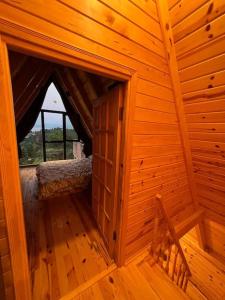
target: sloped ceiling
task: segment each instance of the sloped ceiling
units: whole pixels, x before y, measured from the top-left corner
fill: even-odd
[[[109,89],[111,85],[115,84],[114,80],[106,78],[80,70],[74,69],[60,65],[37,58],[29,56],[16,52],[10,51],[9,54],[14,103],[15,109],[15,117],[17,121],[20,121],[31,102],[32,98],[37,97],[42,87],[44,87],[51,77],[56,85],[60,85],[60,87],[64,92],[67,97],[71,97],[76,111],[80,116],[83,124],[89,136],[92,137],[92,124],[93,120],[92,111],[92,107],[93,101],[103,94]],[[23,98],[22,105],[20,99]]]

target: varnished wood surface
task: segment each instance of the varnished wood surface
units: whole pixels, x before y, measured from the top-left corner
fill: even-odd
[[[30,287],[27,255],[25,239],[24,221],[22,203],[18,165],[18,152],[16,140],[15,120],[13,106],[13,101],[10,78],[10,73],[7,49],[6,43],[3,40],[0,32],[0,58],[1,62],[0,67],[0,96],[1,100],[0,121],[0,178],[1,182],[0,195],[0,212],[1,218],[7,226],[4,234],[4,238],[0,241],[0,248],[4,249],[4,252],[0,250],[0,257],[8,253],[7,266],[8,271],[5,275],[5,283],[4,283],[6,298],[11,300],[14,299],[14,288],[17,289],[21,299],[30,300]]]
[[[58,299],[96,275],[107,269],[112,262],[108,256],[103,242],[98,233],[97,228],[89,212],[85,203],[87,196],[83,194],[78,196],[68,196],[47,201],[38,201],[36,197],[37,193],[37,181],[35,168],[23,168],[21,171],[21,177],[24,201],[24,206],[26,221],[27,239],[32,286],[33,300]]]
[[[37,180],[35,174],[35,168],[22,168],[21,173],[26,221],[29,259],[31,271],[33,289],[33,299],[44,300],[60,299],[64,295],[64,300],[69,299],[120,299],[154,299],[180,299],[207,300],[220,300],[225,293],[225,268],[220,262],[216,263],[205,254],[186,240],[182,240],[182,246],[193,276],[189,283],[185,295],[156,265],[152,267],[150,257],[143,258],[139,257],[133,260],[128,266],[115,270],[111,269],[111,273],[102,278],[101,276],[92,282],[92,278],[107,271],[111,261],[106,252],[102,241],[93,222],[82,201],[86,201],[84,195],[72,198],[67,197],[48,201],[37,201],[36,197],[37,189]],[[78,290],[76,298],[65,295],[90,281],[94,285]]]
[[[29,36],[28,41],[33,40],[43,46],[43,55],[47,54],[46,48],[52,48],[57,51],[68,54],[74,58],[78,54],[88,54],[90,62],[97,62],[107,69],[109,63],[116,68],[123,66],[124,69],[131,70],[137,78],[137,89],[131,103],[136,107],[128,112],[132,120],[125,135],[129,145],[129,160],[123,166],[126,177],[125,186],[130,186],[130,192],[124,193],[122,200],[126,201],[126,220],[122,223],[128,225],[123,231],[128,233],[123,240],[125,245],[121,250],[123,257],[127,259],[148,244],[152,238],[152,225],[151,208],[152,200],[157,192],[162,193],[171,205],[183,197],[190,203],[191,199],[190,191],[185,167],[177,117],[175,107],[175,101],[169,73],[168,63],[158,16],[156,2],[152,0],[146,1],[127,0],[119,1],[88,1],[76,2],[68,0],[52,1],[44,3],[23,1],[17,2],[8,0],[0,3],[0,19],[4,27],[3,31],[18,36],[27,40],[27,31],[34,37]],[[129,182],[129,178],[133,171],[130,167],[130,158],[138,168],[139,175],[135,180],[135,190]],[[16,26],[7,26],[7,21],[22,26],[20,33],[16,33]],[[153,176],[147,179],[142,174],[142,170],[153,172]],[[176,177],[180,177],[180,189],[175,189],[171,186],[176,185]],[[150,164],[152,157],[156,158],[159,164]],[[164,169],[170,170],[166,176]],[[179,163],[180,168],[176,168]]]
[[[108,66],[109,60],[116,66],[123,66],[136,72],[138,79],[136,99],[132,99],[136,106],[135,110],[133,138],[134,146],[129,149],[132,153],[132,164],[131,176],[136,176],[133,189],[131,182],[127,216],[126,255],[127,259],[147,244],[152,238],[152,198],[159,190],[168,200],[169,205],[182,209],[190,204],[190,191],[187,180],[182,147],[180,141],[175,138],[179,135],[178,121],[176,117],[174,99],[163,40],[159,22],[157,8],[153,0],[145,1],[129,0],[119,1],[94,1],[91,5],[88,1],[76,2],[67,0],[42,2],[38,1],[8,1],[0,2],[0,15],[2,31],[7,33],[9,40],[12,35],[31,42],[27,48],[34,50],[32,45],[36,43],[42,46],[42,55],[53,55],[49,49],[54,49],[60,53],[67,53],[74,59],[78,50],[82,55],[88,53],[90,60],[102,62],[102,67]],[[186,69],[194,62],[199,66],[199,56],[202,63],[209,58],[213,60],[213,55],[221,55],[224,51],[223,26],[219,27],[219,21],[212,21],[216,27],[215,38],[204,27],[205,18],[201,18],[199,25],[203,27],[195,36],[191,28],[190,39],[179,40],[179,53],[183,47],[198,47],[198,51],[179,59],[179,68]],[[191,15],[191,11],[204,6],[207,1],[195,1],[190,6],[188,1],[182,1],[187,9],[179,8],[180,1],[170,0],[170,8],[174,9],[175,21],[182,23],[183,19]],[[208,148],[213,158],[219,151],[213,148],[214,143],[194,141],[193,146],[199,150],[200,145],[204,150]],[[221,100],[223,87],[217,86],[207,91],[203,90],[206,98],[211,99],[214,92]],[[188,124],[198,131],[207,128],[210,123]],[[206,116],[212,121],[216,117],[223,118],[223,113],[211,113]],[[223,132],[224,128],[220,123],[213,123],[216,129]],[[220,172],[215,179],[218,184],[222,181]],[[208,37],[211,51],[204,44]],[[131,130],[126,135],[131,140]],[[194,91],[191,97],[195,97],[198,92]],[[223,151],[224,146],[221,142],[219,145]],[[185,214],[190,213],[190,209],[185,210]],[[129,168],[126,172],[129,181]],[[145,177],[149,171],[152,176]],[[224,16],[220,16],[218,20],[223,20]],[[221,62],[221,56],[215,60]],[[221,207],[221,203],[217,204],[217,208]],[[180,9],[181,17],[177,16]],[[98,4],[98,10],[93,6]],[[25,44],[20,40],[20,46]],[[218,84],[222,83],[220,77]],[[219,213],[215,216],[220,218]],[[211,215],[215,214],[211,210]]]
[[[0,178],[0,274],[0,299],[13,299],[14,296],[13,281],[11,266],[11,262],[9,246],[7,240],[7,230],[5,218],[4,207],[2,196],[2,189],[1,176]]]
[[[179,121],[182,143],[184,151],[186,169],[187,171],[190,190],[195,209],[198,210],[199,206],[197,194],[195,181],[194,180],[194,176],[190,146],[190,144],[187,127],[185,120],[184,107],[183,108],[182,94],[179,77],[178,70],[176,55],[170,19],[168,6],[167,5],[167,0],[162,0],[157,2],[158,9],[161,22],[162,31],[164,35],[164,41],[165,45],[168,55],[167,54],[168,61],[175,98],[177,113]],[[206,248],[205,234],[204,225],[200,219],[198,226],[198,239],[200,243],[202,248]]]
[[[103,237],[110,255],[114,258],[115,252],[115,242],[119,232],[118,227],[119,204],[118,201],[118,191],[120,164],[121,129],[120,110],[122,106],[123,94],[124,90],[122,85],[119,85],[106,93],[95,102],[93,106],[93,115],[94,119],[93,132],[93,160],[92,183],[92,206],[94,215],[98,225],[98,227]]]
[[[126,300],[130,299],[135,300],[145,299],[162,300],[180,300],[184,299],[199,300],[220,300],[225,299],[225,265],[214,259],[200,249],[197,245],[193,245],[190,240],[186,238],[181,240],[181,244],[193,275],[190,279],[185,293],[174,284],[158,266],[152,264],[152,260],[147,251],[136,258],[125,267],[120,268],[107,275],[92,286],[75,297],[66,296],[63,300],[87,300],[91,299],[108,300],[115,299],[122,300]]]
[[[225,191],[224,186],[225,174],[224,170],[225,164],[225,158],[224,154],[225,144],[225,103],[224,99],[225,83],[225,58],[224,54],[225,38],[225,29],[224,25],[225,19],[225,4],[223,0],[203,0],[193,1],[186,0],[182,1],[170,1],[170,17],[172,25],[174,39],[182,93],[186,120],[188,128],[190,144],[192,153],[193,168],[195,174],[194,179],[197,186],[197,194],[200,205],[204,208],[206,217],[210,220],[223,225],[223,233],[225,229]],[[223,235],[218,234],[212,222],[206,222],[206,235],[213,237],[208,241],[208,246],[225,258],[225,249],[217,246],[224,243],[224,239]]]
[[[187,294],[190,298],[195,299],[199,299],[220,300],[225,299],[225,264],[221,263],[218,259],[214,259],[211,255],[203,251],[186,236],[181,240],[181,245],[184,251],[184,253],[191,271],[192,275],[190,279],[190,284],[187,290]],[[196,289],[192,290],[195,285],[198,289],[198,292]],[[198,293],[202,297],[197,298]]]
[[[154,239],[151,245],[151,249],[150,253],[154,262],[161,267],[161,268],[173,282],[176,282],[177,286],[181,288],[185,293],[186,291],[188,282],[190,278],[191,273],[179,241],[179,238],[176,229],[173,225],[168,215],[163,203],[161,195],[157,193],[156,198],[156,202],[154,228]],[[175,255],[175,259],[171,260],[171,254],[173,251]]]

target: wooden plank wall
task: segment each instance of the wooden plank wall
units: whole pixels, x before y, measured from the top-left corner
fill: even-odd
[[[5,218],[4,207],[2,191],[2,187],[1,174],[0,175],[0,273],[1,271],[0,278],[0,299],[11,299],[9,300],[14,299],[13,277],[12,276],[11,263],[10,254],[7,235],[7,230]],[[4,289],[1,288],[3,285]]]
[[[163,40],[156,5],[154,0],[147,1],[143,0],[90,0],[76,1],[70,0],[28,1],[24,0],[18,1],[5,0],[0,2],[0,18],[4,18],[37,32],[46,36],[46,42],[52,38],[72,46],[80,48],[104,59],[108,59],[137,71],[138,77],[135,114],[132,133],[133,137],[131,172],[126,245],[126,259],[145,246],[152,239],[153,216],[152,201],[156,193],[160,192],[170,208],[171,215],[181,212],[189,214],[192,208],[192,204],[185,166],[178,121]]]
[[[225,74],[225,4],[224,0],[197,0],[195,1],[183,0],[178,1],[168,0],[169,7],[172,26],[182,92],[186,118],[188,126],[195,176],[200,204],[205,208],[208,219],[222,225],[213,226],[214,222],[206,221],[207,236],[210,236],[208,245],[225,257],[225,236],[217,232],[224,232],[225,218],[225,168]],[[216,243],[210,241],[218,239]]]

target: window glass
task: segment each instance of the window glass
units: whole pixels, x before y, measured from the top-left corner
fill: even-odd
[[[66,158],[69,159],[74,159],[73,150],[73,142],[66,142]]]
[[[19,153],[20,163],[21,165],[38,164],[43,161],[43,155],[42,138],[42,134],[41,130],[33,132],[31,131],[20,144],[18,149]]]
[[[63,118],[62,114],[48,113],[45,112],[44,114],[45,132],[45,137],[46,141],[63,141]]]
[[[71,122],[68,116],[66,116],[66,139],[69,140],[77,140],[78,138],[77,134],[73,127]]]
[[[47,161],[58,160],[63,160],[64,158],[64,147],[63,143],[46,143],[46,159]]]

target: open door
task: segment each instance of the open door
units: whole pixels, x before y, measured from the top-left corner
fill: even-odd
[[[93,114],[94,119],[93,132],[93,165],[92,188],[92,208],[100,231],[105,241],[109,254],[113,258],[114,256],[114,249],[116,237],[116,233],[115,229],[116,225],[116,212],[118,200],[118,187],[119,169],[120,153],[121,133],[122,113],[123,87],[121,83],[105,94],[94,103]]]

